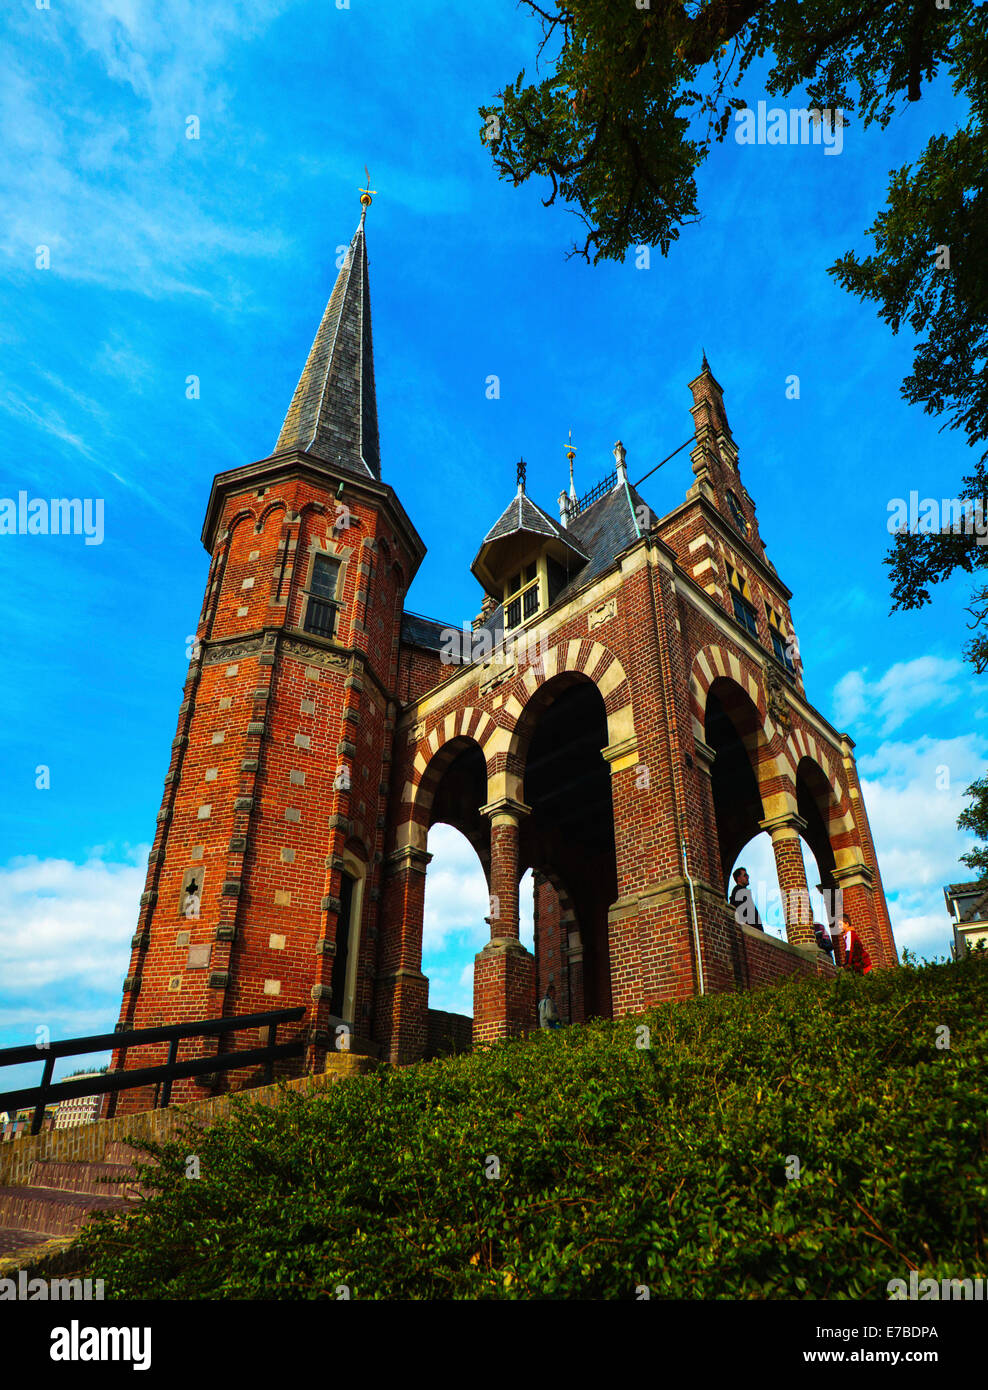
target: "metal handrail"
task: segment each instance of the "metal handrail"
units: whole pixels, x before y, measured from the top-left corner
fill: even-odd
[[[39,1048],[37,1044],[0,1049],[0,1067],[39,1061],[39,1052],[44,1052],[45,1068],[40,1085],[0,1094],[0,1109],[12,1110],[34,1104],[31,1135],[40,1133],[47,1102],[90,1095],[116,1094],[120,1091],[154,1083],[163,1083],[155,1108],[163,1108],[170,1103],[172,1081],[263,1063],[266,1067],[266,1080],[273,1081],[273,1064],[277,1058],[302,1055],[306,1045],[304,1038],[277,1045],[276,1035],[278,1023],[300,1021],[305,1015],[304,1005],[293,1008],[172,1025],[62,1040]],[[53,1063],[60,1057],[81,1055],[113,1049],[124,1055],[130,1048],[168,1041],[170,1045],[167,1063],[159,1066],[109,1073],[52,1084]],[[178,1045],[182,1039],[215,1036],[254,1027],[270,1029],[266,1046],[181,1062],[177,1061]]]

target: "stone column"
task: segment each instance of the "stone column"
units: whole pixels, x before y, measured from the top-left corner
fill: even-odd
[[[491,820],[491,866],[490,879],[491,901],[491,940],[475,958],[473,1039],[475,1046],[502,1038],[519,1036],[535,1028],[535,959],[521,944],[519,938],[518,889],[519,876],[518,847],[520,821],[531,809],[512,797],[505,796],[479,809]]]
[[[806,829],[806,821],[793,813],[784,813],[760,822],[760,828],[771,835],[780,888],[783,894],[783,899],[787,938],[790,944],[796,946],[812,946],[815,942],[812,927],[812,915],[799,835]]]
[[[846,911],[852,926],[866,947],[874,966],[893,966],[896,961],[888,959],[882,933],[879,929],[874,874],[865,863],[860,861],[835,868],[831,873],[838,889],[837,912]],[[838,944],[834,962],[840,964],[843,958],[842,947]],[[834,922],[835,937],[839,930],[839,922]]]

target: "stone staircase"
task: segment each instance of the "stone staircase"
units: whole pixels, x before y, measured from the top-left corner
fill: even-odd
[[[149,1156],[133,1147],[129,1139],[163,1141],[175,1136],[189,1119],[206,1125],[227,1115],[238,1094],[227,1095],[114,1118],[0,1142],[0,1278],[22,1268],[40,1273],[73,1272],[59,1262],[76,1258],[67,1248],[95,1210],[126,1212],[141,1198],[132,1167],[135,1161],[149,1162]],[[299,1093],[312,1093],[345,1079],[364,1075],[381,1064],[373,1044],[361,1044],[363,1050],[332,1052],[326,1059],[324,1071],[238,1093],[260,1104],[279,1104],[282,1088]]]
[[[37,1255],[36,1247],[74,1237],[96,1210],[126,1211],[139,1199],[140,1193],[133,1176],[133,1150],[125,1143],[115,1141],[107,1144],[102,1161],[42,1159],[31,1162],[25,1183],[0,1187],[0,1260],[7,1261],[21,1254]]]

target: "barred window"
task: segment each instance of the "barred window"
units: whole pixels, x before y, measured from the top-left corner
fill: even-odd
[[[324,555],[318,555],[314,558],[308,589],[309,596],[305,611],[304,630],[323,637],[332,638],[335,634],[337,611],[339,607],[336,596],[341,565],[340,561]]]

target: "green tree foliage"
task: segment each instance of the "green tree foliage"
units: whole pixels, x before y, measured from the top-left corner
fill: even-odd
[[[549,180],[547,206],[560,197],[578,213],[587,230],[581,253],[589,260],[620,259],[637,244],[658,245],[666,255],[682,227],[698,218],[696,172],[713,144],[729,134],[733,113],[749,105],[742,88],[768,62],[767,92],[772,96],[800,95],[807,105],[885,127],[937,77],[948,80],[967,110],[966,124],[952,131],[934,132],[917,162],[891,172],[887,203],[868,230],[876,250],[863,258],[850,250],[829,269],[842,286],[874,306],[896,334],[905,325],[915,338],[913,371],[902,384],[903,395],[983,449],[988,436],[988,28],[984,5],[970,0],[904,0],[848,6],[841,0],[590,0],[521,0],[543,26],[535,82],[523,72],[484,108],[482,134],[499,175],[518,185],[535,176]],[[891,568],[893,610],[918,608],[930,601],[930,588],[958,570],[980,576],[970,598],[973,636],[965,651],[980,672],[988,667],[988,582],[979,582],[988,554],[973,534],[939,531],[898,533],[886,562]],[[984,451],[959,495],[988,504]],[[988,841],[988,820],[978,799],[965,826]]]
[[[149,1197],[127,1217],[99,1217],[75,1249],[87,1273],[105,1279],[107,1298],[190,1299],[336,1299],[344,1287],[359,1299],[634,1299],[641,1284],[656,1298],[885,1299],[891,1278],[973,1276],[986,1264],[988,964],[972,956],[962,961],[830,980],[794,980],[779,988],[664,1005],[638,1017],[547,1032],[471,1055],[345,1081],[309,1098],[287,1093],[276,1107],[241,1101],[233,1118],[151,1150],[157,1165],[143,1168]],[[200,1177],[187,1178],[189,1153],[200,1157]]]

